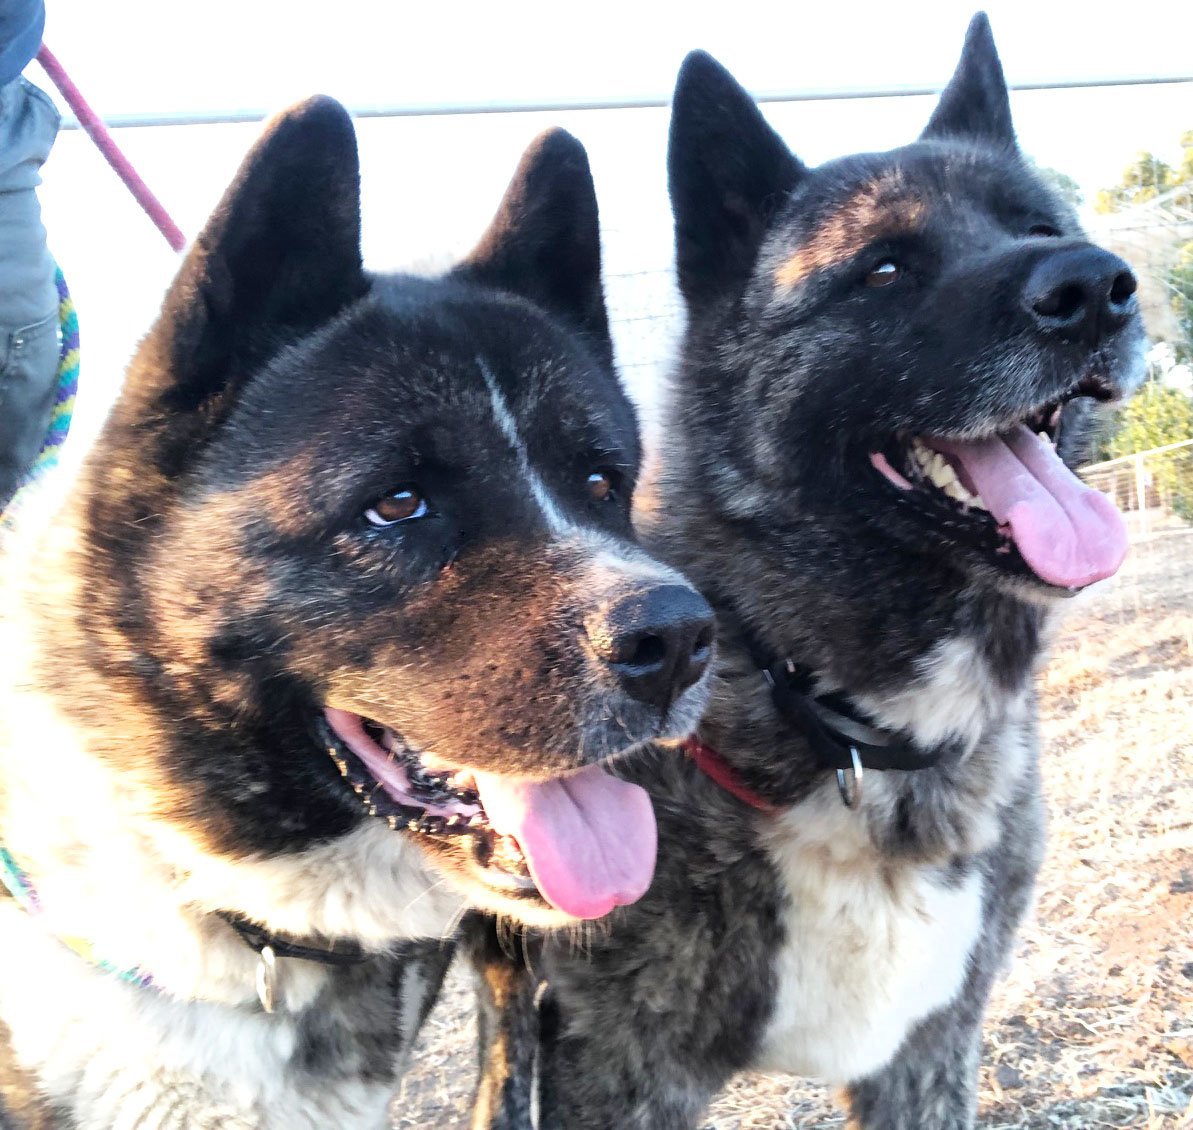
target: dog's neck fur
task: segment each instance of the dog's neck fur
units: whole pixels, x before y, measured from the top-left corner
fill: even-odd
[[[15,542],[6,560],[5,646],[0,674],[0,840],[30,875],[41,909],[33,915],[12,900],[0,899],[5,962],[0,970],[0,1014],[11,1038],[0,1042],[0,1068],[35,1077],[38,1092],[75,1116],[96,1121],[125,1115],[134,1099],[146,1125],[170,1124],[176,1116],[193,1126],[294,1127],[378,1125],[383,1121],[401,1063],[432,997],[450,949],[435,940],[449,934],[463,903],[428,873],[419,851],[375,820],[304,852],[231,859],[205,851],[164,811],[148,811],[136,769],[114,772],[107,762],[121,741],[137,741],[137,727],[95,733],[59,707],[64,686],[108,697],[113,718],[124,716],[130,700],[92,664],[81,683],[55,642],[61,623],[86,611],[87,594],[68,587],[64,555],[79,551],[69,517],[45,507],[45,537]],[[275,1015],[262,1013],[256,992],[257,955],[216,911],[236,911],[276,932],[297,936],[353,936],[377,957],[341,969],[302,960],[279,959]],[[152,986],[124,983],[67,947],[65,937],[85,939],[99,962],[152,977]],[[61,586],[48,597],[26,577],[59,577]],[[397,947],[396,938],[430,939]],[[323,1046],[320,1062],[307,1061]]]
[[[289,936],[352,937],[383,953],[394,938],[446,937],[463,905],[430,874],[419,852],[375,820],[307,851],[269,857],[227,858],[205,851],[167,811],[143,812],[148,794],[164,805],[160,792],[148,792],[136,768],[114,772],[104,763],[123,742],[139,742],[154,729],[123,722],[120,731],[93,732],[62,712],[45,682],[56,678],[111,706],[112,717],[132,718],[135,704],[94,665],[68,672],[63,665],[84,657],[61,650],[59,626],[86,611],[87,594],[68,588],[64,556],[78,551],[78,538],[64,517],[27,555],[16,545],[8,561],[10,602],[2,613],[7,639],[0,682],[0,839],[29,873],[42,901],[45,933],[85,938],[112,967],[142,970],[173,997],[238,1005],[255,1001],[256,955],[215,911],[227,909]],[[303,1008],[325,982],[326,970],[304,961],[286,986],[290,1005]],[[47,597],[24,576],[63,577],[62,587]]]
[[[925,772],[867,774],[862,815],[870,844],[886,855],[941,862],[982,849],[993,838],[997,811],[1027,768],[1025,758],[1006,758],[1006,749],[1024,747],[1034,722],[1033,676],[1049,611],[969,578],[944,563],[911,556],[859,526],[847,528],[810,515],[798,517],[779,535],[718,513],[702,487],[698,445],[672,441],[656,473],[666,507],[644,515],[648,543],[703,589],[717,611],[719,626],[719,676],[702,732],[755,787],[792,805],[810,802],[826,810],[826,830],[837,826],[839,808],[855,828],[859,819],[840,805],[834,775],[818,767],[803,735],[779,714],[744,640],[746,632],[776,657],[789,657],[815,671],[820,691],[842,691],[880,726],[905,733],[924,749],[946,748],[942,764]],[[787,756],[751,757],[747,750],[781,748]],[[858,607],[871,607],[882,622],[867,622],[855,614]],[[1021,733],[1025,741],[994,741],[1009,729]],[[908,570],[916,570],[916,585],[900,584]],[[737,563],[733,577],[724,577],[725,560]],[[874,608],[872,594],[883,593],[888,603]]]
[[[178,998],[169,991],[129,985],[91,967],[46,933],[41,923],[8,903],[0,903],[7,969],[0,976],[0,1006],[9,1038],[0,1040],[0,1075],[16,1072],[27,1080],[19,1101],[38,1097],[61,1109],[64,1125],[121,1125],[133,1111],[143,1126],[241,1127],[245,1130],[287,1130],[328,1126],[367,1127],[382,1125],[406,1055],[427,1011],[450,950],[422,955],[422,962],[379,957],[360,966],[331,970],[302,961],[282,962],[283,1006],[271,1016],[253,1006]],[[206,938],[205,983],[209,989],[220,980],[215,966],[223,966],[230,998],[241,994],[232,964],[239,951],[217,938]]]

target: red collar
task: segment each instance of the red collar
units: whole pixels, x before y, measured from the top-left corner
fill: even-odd
[[[682,742],[681,747],[699,769],[723,789],[747,805],[765,814],[772,815],[782,811],[782,807],[767,800],[744,783],[736,771],[718,752],[702,742],[695,735]]]

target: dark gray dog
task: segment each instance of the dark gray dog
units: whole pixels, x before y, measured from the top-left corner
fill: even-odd
[[[1028,902],[1044,843],[1033,676],[1057,599],[1115,572],[1127,547],[1122,522],[1107,501],[1072,475],[1088,406],[1127,394],[1141,378],[1141,329],[1128,265],[1092,244],[1017,149],[1004,79],[985,16],[972,22],[960,64],[921,137],[908,147],[805,168],[768,126],[747,94],[706,54],[689,56],[676,87],[669,159],[679,277],[690,317],[666,429],[652,547],[700,586],[716,607],[722,640],[713,704],[687,760],[662,753],[624,770],[652,793],[660,826],[660,859],[651,891],[575,952],[570,938],[549,937],[543,959],[550,986],[537,1067],[540,1126],[689,1128],[725,1080],[745,1067],[792,1071],[844,1085],[856,1124],[868,1128],[958,1128],[973,1122],[982,1009]]]

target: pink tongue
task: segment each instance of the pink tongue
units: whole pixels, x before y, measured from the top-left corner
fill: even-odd
[[[1042,580],[1061,587],[1081,587],[1115,574],[1127,553],[1127,534],[1122,517],[1106,496],[1082,483],[1063,463],[1051,445],[1022,425],[994,438],[967,442],[931,440],[931,445],[953,458],[999,523],[1009,526],[1011,538],[1027,563]]]
[[[639,787],[612,777],[596,764],[569,776],[543,782],[479,773],[475,774],[478,792],[493,829],[517,839],[539,891],[555,907],[576,918],[591,919],[605,915],[616,906],[634,902],[646,892],[653,876],[657,844],[657,830],[649,795]]]

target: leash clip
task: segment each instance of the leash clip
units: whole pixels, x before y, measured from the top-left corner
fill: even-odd
[[[267,1013],[273,1013],[277,994],[277,976],[276,955],[271,945],[264,945],[259,952],[255,978],[257,994],[263,1009]]]
[[[851,769],[836,769],[836,776],[839,793],[842,801],[846,808],[853,809],[860,803],[864,776],[864,767],[858,752],[855,746],[850,745],[849,750],[852,762]]]

